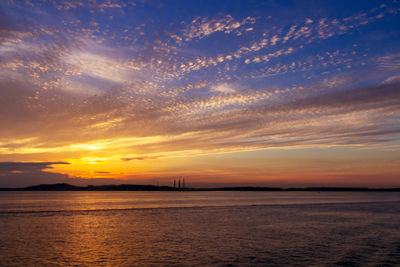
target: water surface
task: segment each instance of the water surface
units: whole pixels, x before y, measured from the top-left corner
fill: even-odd
[[[396,192],[0,192],[0,266],[7,266],[152,266],[168,265],[173,266],[271,266],[294,265],[306,266],[315,265],[340,266],[400,266],[400,193]]]

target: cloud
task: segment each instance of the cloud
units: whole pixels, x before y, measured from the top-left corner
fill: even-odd
[[[36,182],[38,183],[57,182],[61,179],[67,179],[68,176],[60,174],[47,172],[47,170],[53,168],[52,165],[61,164],[70,164],[66,162],[0,162],[0,187],[19,187],[31,185]]]
[[[391,55],[387,55],[380,57],[379,57],[376,59],[375,60],[380,68],[385,70],[388,71],[395,71],[400,69],[400,54],[389,54]]]
[[[84,186],[89,185],[123,184],[127,183],[128,181],[108,178],[97,178],[85,179],[77,177],[73,177],[65,174],[58,173],[53,170],[48,170],[53,168],[52,165],[65,164],[71,164],[67,162],[0,162],[0,187],[7,188],[17,188],[26,187],[32,185],[46,184],[65,183]],[[101,174],[108,174],[108,172],[99,171],[95,171],[92,173]],[[147,183],[144,179],[141,183]]]
[[[30,20],[28,24],[27,18],[22,19],[17,16],[12,16],[14,12],[7,12],[6,9],[2,9],[0,4],[0,45],[4,45],[5,42],[9,43],[16,43],[20,42],[20,39],[26,37],[33,37],[35,30],[35,22]]]
[[[231,93],[235,92],[235,89],[230,85],[226,83],[222,83],[224,84],[220,84],[212,87],[212,91],[222,93],[224,94]]]
[[[186,26],[182,33],[182,38],[177,35],[172,35],[171,37],[178,41],[182,40],[189,41],[196,39],[201,39],[206,37],[214,33],[219,32],[224,32],[226,35],[237,29],[245,25],[255,23],[255,19],[250,17],[245,18],[241,21],[234,20],[232,16],[228,14],[219,18],[210,19],[206,17],[195,17],[190,24]]]
[[[92,173],[97,174],[108,174],[111,172],[101,171],[92,171]]]
[[[316,96],[311,96],[276,106],[275,107],[278,111],[285,110],[300,109],[319,108],[323,108],[327,111],[332,108],[343,112],[342,108],[348,108],[352,110],[380,108],[386,108],[391,105],[398,106],[397,100],[400,100],[400,83],[394,83],[395,84],[369,86],[356,88],[349,90],[329,93]],[[267,108],[271,111],[271,106]]]
[[[53,168],[52,165],[59,164],[70,164],[67,162],[0,162],[0,172],[4,174],[5,173],[17,171],[15,172],[31,172],[42,171],[46,169],[50,169]]]
[[[400,75],[395,75],[397,76],[393,76],[389,77],[382,82],[384,84],[399,83],[400,81]]]
[[[157,159],[161,157],[162,156],[138,156],[136,157],[131,157],[125,158],[121,158],[122,161],[127,161],[138,160],[142,160]]]

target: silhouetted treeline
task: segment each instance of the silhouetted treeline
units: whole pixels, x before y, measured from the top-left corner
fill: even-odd
[[[56,184],[44,184],[22,188],[0,188],[0,191],[380,191],[387,192],[400,191],[400,188],[374,188],[352,187],[318,187],[296,188],[263,187],[253,187],[249,186],[241,187],[231,187],[209,188],[177,188],[166,186],[142,185],[132,185],[128,184],[114,185],[100,185],[76,186],[65,183],[60,183]]]

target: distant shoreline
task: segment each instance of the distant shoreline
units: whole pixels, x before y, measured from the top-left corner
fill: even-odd
[[[140,185],[120,184],[122,185],[99,185],[95,186],[91,185],[85,186],[76,186],[65,183],[60,183],[56,184],[44,184],[19,188],[0,188],[0,191],[347,191],[362,192],[366,191],[381,192],[400,192],[400,188],[374,188],[352,187],[317,187],[295,188],[265,187],[255,187],[251,186],[237,187],[227,187],[205,188],[176,188],[168,186]]]

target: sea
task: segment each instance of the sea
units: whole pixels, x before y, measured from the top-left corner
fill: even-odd
[[[66,191],[35,192],[27,191],[0,191],[0,266],[400,266],[400,192],[220,192],[216,191],[192,192],[184,191],[170,192]]]

